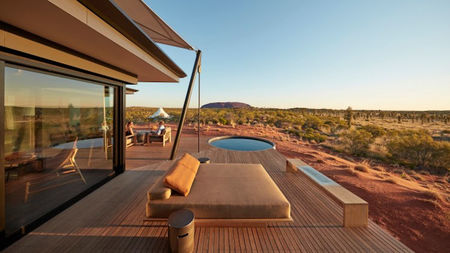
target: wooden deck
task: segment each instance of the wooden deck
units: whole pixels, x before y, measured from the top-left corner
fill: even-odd
[[[203,150],[200,154],[196,154],[196,138],[185,137],[181,146],[182,151],[190,151],[196,155],[208,157],[214,162],[237,163],[261,163],[291,203],[293,223],[273,223],[266,227],[197,227],[195,231],[195,252],[202,252],[410,252],[412,251],[370,220],[367,228],[342,228],[342,208],[300,174],[284,173],[285,157],[275,150],[255,152],[245,152],[227,151],[208,147],[204,138],[202,142]],[[146,191],[159,176],[170,166],[171,162],[162,160],[170,153],[170,145],[164,148],[153,146],[138,146],[130,148],[127,163],[128,171],[122,174],[9,247],[5,252],[73,252],[126,251],[167,252],[168,248],[166,222],[144,222],[145,213]]]

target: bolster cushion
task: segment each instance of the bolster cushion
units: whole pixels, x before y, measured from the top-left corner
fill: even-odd
[[[197,159],[186,153],[181,159],[177,161],[171,169],[166,176],[164,180],[165,185],[175,191],[183,195],[183,196],[187,196],[189,193],[194,180],[198,170],[200,163]]]
[[[149,201],[152,200],[164,200],[170,198],[171,194],[171,189],[164,184],[164,176],[160,177],[157,182],[148,190],[147,197]]]

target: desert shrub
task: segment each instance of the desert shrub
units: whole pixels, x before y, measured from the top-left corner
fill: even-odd
[[[286,126],[284,121],[280,120],[276,120],[274,123],[274,125],[278,128],[283,128],[283,126]]]
[[[303,139],[311,141],[313,140],[319,143],[324,142],[327,138],[327,136],[323,135],[320,133],[311,129],[307,129],[306,131],[296,128],[289,128],[291,129],[287,129],[285,132],[291,135],[293,135]]]
[[[313,140],[319,143],[323,142],[328,138],[324,135],[323,135],[320,133],[311,129],[307,129],[307,130],[300,133],[300,137],[301,137],[304,139],[311,141]]]
[[[221,116],[218,120],[219,123],[223,125],[227,125],[228,124],[228,120],[222,117]]]
[[[324,124],[329,126],[330,128],[330,133],[336,135],[340,132],[348,129],[347,124],[345,121],[338,118],[332,118],[331,120],[327,120]]]
[[[337,123],[331,120],[326,120],[324,123],[324,125],[326,125],[330,127],[331,128],[337,127],[335,126],[338,124],[335,124]]]
[[[225,120],[226,118],[227,124],[232,125],[230,124],[235,123],[235,112],[231,111],[227,112],[224,116]]]
[[[307,115],[305,121],[302,126],[302,129],[306,130],[310,128],[317,130],[319,130],[322,125],[323,125],[323,121],[318,117],[313,115]]]
[[[434,141],[435,145],[434,151],[432,157],[431,166],[438,169],[441,172],[450,172],[450,143],[448,142],[442,142]]]
[[[361,129],[366,131],[370,133],[371,133],[374,138],[380,137],[386,134],[386,130],[382,127],[375,125],[364,125],[366,126],[361,126],[357,128],[360,129]]]
[[[406,164],[410,165],[414,168],[419,169],[423,168],[431,170],[434,172],[447,172],[450,168],[450,143],[446,142],[440,142],[434,141],[429,133],[424,131],[403,130],[405,131],[398,131],[392,134],[391,135],[387,143],[387,148],[393,159]]]
[[[348,153],[359,156],[364,155],[366,154],[369,149],[369,145],[373,142],[373,137],[371,133],[361,129],[359,130],[352,130],[348,131],[341,135],[343,144],[344,144],[345,149]]]
[[[294,135],[295,136],[300,137],[300,134],[298,129],[292,128],[290,129],[288,129],[284,132],[290,135]]]

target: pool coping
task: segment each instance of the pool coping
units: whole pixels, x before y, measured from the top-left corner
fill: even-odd
[[[208,144],[213,147],[216,148],[226,150],[241,152],[256,152],[268,150],[272,149],[276,150],[276,145],[275,143],[265,139],[257,137],[249,136],[229,135],[225,136],[221,136],[215,137],[208,139]],[[230,138],[237,139],[251,139],[260,141],[265,142],[271,145],[272,147],[270,148],[258,150],[236,150],[223,148],[215,146],[211,144],[212,142],[224,139],[232,139]]]

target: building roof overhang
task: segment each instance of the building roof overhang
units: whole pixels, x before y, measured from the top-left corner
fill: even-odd
[[[152,40],[122,9],[111,0],[92,0],[88,1],[64,0],[35,0],[31,1],[23,0],[2,0],[2,8],[0,8],[0,21],[38,36],[79,53],[90,57],[121,70],[125,73],[130,73],[135,76],[137,82],[176,82],[186,75]],[[8,47],[7,37],[1,45]],[[89,2],[86,6],[81,2]]]

